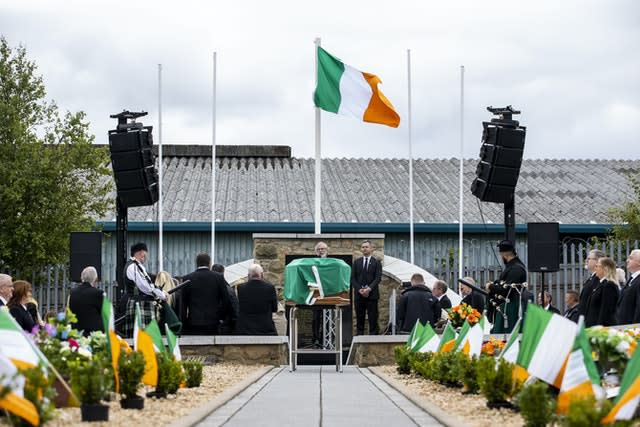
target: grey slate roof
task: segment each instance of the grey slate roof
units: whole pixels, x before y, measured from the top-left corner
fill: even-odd
[[[624,173],[640,170],[640,160],[541,160],[524,160],[516,192],[516,223],[558,221],[564,224],[608,223],[606,214],[609,207],[621,204],[632,192]],[[291,157],[217,157],[216,162],[216,220],[226,222],[313,222],[314,200],[314,160]],[[334,223],[409,223],[408,159],[348,159],[322,159],[322,221]],[[211,156],[164,155],[164,222],[210,222],[211,200]],[[458,219],[458,159],[414,159],[414,223],[455,223]],[[478,159],[464,160],[464,223],[482,223],[477,199],[469,191]],[[485,222],[503,223],[503,205],[494,203],[480,203]],[[157,206],[129,209],[129,221],[157,221]],[[103,220],[115,221],[115,211]]]

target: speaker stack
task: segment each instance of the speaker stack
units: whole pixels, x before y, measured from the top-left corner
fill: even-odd
[[[483,122],[482,146],[480,152],[480,161],[476,170],[476,177],[473,182],[471,188],[472,193],[482,201],[504,203],[508,202],[513,195],[518,180],[523,154],[526,128],[518,126],[507,126],[492,122]]]
[[[146,206],[154,204],[158,199],[158,177],[155,166],[155,157],[152,151],[152,126],[136,128],[123,130],[119,129],[109,131],[109,144],[111,155],[111,159],[118,196],[124,207]]]
[[[527,264],[529,272],[554,272],[559,271],[560,267],[559,223],[554,222],[548,223],[528,223],[527,227],[528,245],[528,260]]]
[[[99,278],[101,277],[102,237],[102,232],[71,232],[70,239],[70,268],[71,280],[77,283],[81,282],[81,273],[84,268],[91,266],[96,268]]]

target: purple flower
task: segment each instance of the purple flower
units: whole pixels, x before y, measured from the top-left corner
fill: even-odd
[[[34,336],[37,335],[40,329],[39,324],[35,324],[31,331],[30,330],[30,334]]]
[[[46,323],[44,327],[45,330],[50,337],[54,337],[58,334],[57,333],[56,327],[48,323]]]

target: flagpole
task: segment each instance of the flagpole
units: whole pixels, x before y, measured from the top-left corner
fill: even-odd
[[[459,265],[458,278],[462,278],[464,274],[463,237],[463,182],[464,142],[464,67],[463,64],[460,68],[460,113],[460,148],[459,171],[459,259],[458,261]]]
[[[159,264],[157,272],[164,271],[163,264],[163,161],[162,138],[162,64],[158,64],[158,137],[159,143],[158,147],[159,165],[158,176],[159,174],[158,190],[159,194],[158,203],[159,241],[158,250]]]
[[[409,212],[410,234],[410,263],[414,265],[414,214],[413,191],[413,168],[412,145],[412,118],[411,85],[411,66],[410,49],[407,49],[407,63],[408,85],[408,134],[409,156]]]
[[[315,204],[314,215],[315,229],[314,233],[318,235],[321,234],[321,112],[319,107],[315,107],[315,178],[314,182],[315,192]],[[321,44],[321,38],[316,38],[314,42],[316,47],[315,52],[316,86],[317,88],[318,80],[318,64],[317,51]]]
[[[213,51],[213,73],[212,77],[213,81],[212,88],[212,144],[211,167],[211,244],[211,258],[214,263],[216,259],[215,250],[215,198],[216,192],[215,185],[216,153],[216,94],[217,86],[216,88],[217,72],[217,52]]]

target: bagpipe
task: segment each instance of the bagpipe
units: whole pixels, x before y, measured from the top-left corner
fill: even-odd
[[[486,293],[488,297],[488,307],[487,311],[491,313],[490,318],[492,324],[495,320],[495,313],[499,313],[503,316],[504,327],[508,329],[509,321],[509,316],[507,312],[507,305],[514,300],[519,301],[518,310],[518,317],[522,318],[523,311],[522,302],[522,296],[527,290],[528,286],[528,282],[518,283],[510,283],[497,280],[488,285],[489,291]]]
[[[181,320],[167,300],[162,300],[156,297],[155,301],[156,311],[156,317],[158,318],[158,322],[161,328],[165,322],[174,334],[180,334],[182,330],[182,322]],[[191,283],[191,280],[187,280],[166,291],[167,295],[171,295],[182,290]],[[159,286],[154,283],[155,287],[163,291],[163,286]],[[176,279],[171,278],[175,283]]]

